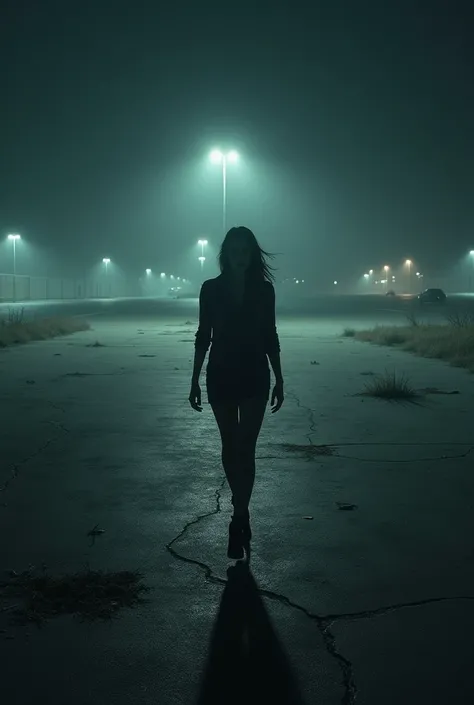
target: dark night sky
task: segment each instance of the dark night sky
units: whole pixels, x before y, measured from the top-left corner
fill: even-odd
[[[432,0],[293,2],[155,2],[112,0],[4,0],[0,28],[1,104],[0,156],[2,165],[0,221],[4,234],[15,228],[39,248],[54,247],[59,257],[87,265],[107,254],[125,267],[182,267],[196,255],[194,242],[205,234],[215,246],[221,241],[219,171],[207,163],[208,150],[218,144],[239,148],[243,162],[229,173],[229,224],[249,224],[266,248],[283,254],[278,260],[282,273],[333,277],[413,256],[426,270],[459,260],[474,245],[473,180],[474,90],[472,28],[467,2]]]

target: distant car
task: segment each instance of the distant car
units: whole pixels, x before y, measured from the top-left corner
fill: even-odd
[[[168,291],[168,296],[169,296],[176,299],[179,298],[181,287],[177,286],[179,287],[171,287]]]
[[[390,290],[386,292],[386,296],[395,297],[396,295],[395,291],[394,290]]]
[[[427,289],[418,295],[418,301],[421,303],[444,303],[446,300],[446,295],[441,289],[431,288]]]

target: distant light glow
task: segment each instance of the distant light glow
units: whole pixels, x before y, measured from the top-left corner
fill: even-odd
[[[150,268],[147,268],[146,271],[146,273],[148,276],[151,275],[152,271]]]
[[[103,258],[103,260],[102,260],[104,264],[108,265],[110,262],[111,261],[110,258]]]
[[[367,273],[366,274],[365,272],[364,277],[366,280],[368,279],[370,275]]]
[[[369,275],[372,275],[373,273],[373,269],[370,269],[369,271]]]
[[[338,283],[336,279],[334,282],[334,285],[337,285]]]
[[[405,263],[407,266],[411,266],[412,265],[412,261],[409,259],[407,259]]]
[[[8,237],[9,241],[10,240],[16,241],[22,238],[21,237],[19,234],[9,234]]]
[[[208,243],[208,241],[204,239],[200,239],[199,241],[198,239],[198,244],[201,246],[206,246]]]
[[[211,151],[210,155],[210,159],[214,164],[218,164],[222,162],[223,156],[222,152],[217,149],[215,149]]]
[[[212,163],[216,164],[220,164],[224,161],[229,163],[233,163],[238,162],[239,156],[236,150],[232,150],[225,154],[219,149],[213,149],[210,154],[210,159]]]
[[[199,259],[199,261],[204,262],[206,258],[203,256],[201,256],[197,259]]]
[[[470,253],[471,256],[474,256],[474,250],[471,250]]]
[[[163,278],[167,275],[163,272],[161,272],[160,277]]]

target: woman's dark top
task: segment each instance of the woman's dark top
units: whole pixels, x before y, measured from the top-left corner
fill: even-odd
[[[208,371],[217,370],[221,373],[250,373],[268,366],[267,356],[280,352],[280,347],[275,318],[275,291],[271,282],[264,280],[246,283],[243,299],[240,305],[235,302],[225,277],[222,275],[204,282],[200,294],[200,306],[199,325],[195,338],[195,347],[206,352],[211,344],[209,358]]]

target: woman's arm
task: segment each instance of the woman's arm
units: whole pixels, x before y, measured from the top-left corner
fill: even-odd
[[[211,342],[212,323],[211,316],[208,284],[205,282],[201,288],[199,300],[199,325],[195,337],[195,349],[192,378],[192,382],[198,382],[204,361]]]
[[[279,337],[277,331],[276,325],[275,304],[275,291],[272,284],[268,281],[268,295],[266,329],[266,351],[277,383],[283,384],[283,378],[281,366]]]

